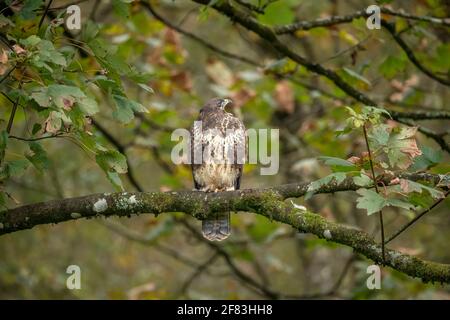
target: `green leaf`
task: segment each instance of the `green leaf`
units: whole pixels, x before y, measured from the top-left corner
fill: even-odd
[[[401,208],[408,210],[414,209],[414,205],[410,203],[403,200],[397,199],[387,199],[386,202],[386,206],[393,206]]]
[[[372,190],[368,189],[360,189],[356,192],[361,196],[357,198],[357,208],[367,210],[367,214],[370,215],[374,213],[378,212],[383,208],[387,206],[393,206],[409,210],[413,209],[414,205],[410,203],[403,200],[392,198],[385,198],[376,192]]]
[[[390,79],[391,79],[404,70],[407,64],[407,60],[404,57],[400,56],[401,57],[395,56],[388,56],[379,67],[379,71],[385,78]]]
[[[329,166],[332,168],[333,172],[343,172],[354,171],[358,169],[356,165],[353,163],[347,160],[334,157],[323,156],[316,158],[319,160],[323,161],[325,165]]]
[[[433,71],[438,72],[447,73],[447,75],[450,71],[450,59],[449,55],[450,49],[450,44],[448,43],[444,43],[446,44],[442,44],[437,47],[435,57],[429,57],[431,58],[430,65],[433,69]]]
[[[89,98],[81,98],[78,102],[78,104],[83,113],[87,114],[88,115],[92,115],[98,112],[99,110],[98,105],[95,99]]]
[[[145,84],[141,83],[138,83],[137,85],[146,91],[153,94],[154,92],[154,90],[150,87]]]
[[[114,12],[120,17],[125,19],[129,19],[130,18],[129,1],[119,0],[113,0],[112,3]]]
[[[25,0],[23,4],[23,6],[19,13],[22,18],[26,20],[30,20],[35,18],[37,16],[36,15],[35,11],[40,8],[40,7],[43,3],[43,0]]]
[[[29,152],[25,154],[26,158],[30,161],[37,170],[42,171],[48,168],[49,164],[49,160],[48,160],[46,152],[38,142],[29,142],[29,146],[30,150]]]
[[[67,105],[71,105],[75,102],[83,103],[83,99],[87,99],[85,94],[77,87],[73,86],[56,84],[52,84],[47,87],[43,87],[39,88],[33,92],[31,94],[32,99],[36,101],[40,106],[45,107],[50,107],[52,104],[61,109],[65,109]],[[93,108],[92,101],[87,101],[89,107]]]
[[[361,174],[361,175],[353,177],[353,182],[357,185],[363,187],[367,187],[373,185],[373,180],[368,176],[364,174]]]
[[[367,214],[370,215],[379,211],[386,205],[386,199],[378,194],[376,192],[369,189],[360,189],[356,191],[359,195],[361,196],[357,198],[357,208],[367,210]]]
[[[36,101],[36,103],[42,107],[49,107],[51,102],[50,101],[50,96],[49,96],[46,88],[39,88],[38,90],[31,93],[31,95],[32,99]]]
[[[345,179],[346,177],[346,173],[344,172],[337,172],[332,174],[331,174],[324,177],[318,180],[311,182],[307,190],[307,192],[305,196],[305,200],[307,200],[312,197],[313,194],[323,186],[328,184],[334,181],[338,184],[342,183]]]
[[[412,163],[414,157],[421,155],[421,151],[418,149],[416,141],[414,137],[418,127],[406,127],[402,126],[397,132],[391,132],[387,146],[387,154],[391,167],[396,166],[401,169],[407,169]]]
[[[348,68],[344,67],[339,73],[344,79],[352,85],[354,85],[361,89],[368,90],[371,86],[371,82],[366,78],[360,74]]]
[[[117,190],[123,190],[123,186],[119,174],[126,173],[127,171],[127,161],[125,156],[119,152],[115,150],[107,150],[105,151],[99,151],[96,156],[96,162],[105,173],[108,179],[113,185]]]
[[[122,191],[124,190],[122,182],[118,173],[116,172],[110,171],[106,171],[108,172],[105,172],[108,179],[116,189],[117,190]]]
[[[139,103],[122,96],[117,95],[113,95],[113,99],[116,104],[116,109],[113,113],[113,117],[125,124],[130,122],[134,117],[134,112],[147,112],[147,109]]]
[[[425,185],[420,183],[405,179],[401,179],[400,182],[400,186],[402,191],[408,193],[414,192],[421,193],[423,192],[423,190],[427,191],[433,198],[438,199],[444,197],[444,196],[443,192],[434,188]]]
[[[38,51],[38,56],[40,60],[44,61],[63,66],[67,65],[66,59],[65,59],[64,55],[57,51],[51,42],[47,40],[43,40],[38,43],[37,47]]]
[[[375,148],[377,148],[383,146],[387,146],[389,139],[390,133],[390,129],[388,125],[382,124],[378,124],[380,125],[373,126],[368,135],[369,140]]]
[[[80,98],[85,97],[85,95],[78,87],[65,85],[55,84],[48,86],[48,94],[53,98],[55,99],[59,97],[64,97],[71,96],[76,98]]]
[[[325,164],[329,166],[339,166],[350,167],[354,167],[354,164],[351,162],[347,160],[339,158],[333,157],[323,156],[321,156],[316,159],[323,161],[324,163]]]
[[[295,18],[295,15],[293,11],[290,6],[285,3],[285,1],[277,1],[279,2],[274,2],[269,5],[265,10],[264,15],[259,15],[259,20],[263,23],[271,25],[282,24],[288,24],[293,22]]]
[[[419,157],[414,158],[414,161],[410,168],[411,171],[416,171],[429,169],[434,166],[441,162],[443,157],[443,153],[442,150],[440,150],[426,146],[421,147],[422,155],[418,156]]]
[[[84,24],[83,22],[83,27],[81,33],[81,40],[86,43],[88,43],[92,40],[96,38],[99,32],[99,25],[90,20],[87,20]]]
[[[20,43],[21,44],[29,49],[31,49],[28,47],[33,47],[40,43],[42,39],[35,35],[32,35],[25,39],[22,39],[19,41]]]
[[[105,171],[114,171],[118,173],[127,173],[127,161],[125,156],[119,152],[115,150],[108,150],[106,151],[102,151],[97,153],[96,157],[96,161],[101,168]]]
[[[88,42],[88,44],[89,48],[93,51],[94,55],[95,56],[99,58],[105,58],[109,55],[114,53],[116,48],[112,46],[104,40],[100,38],[95,38]],[[103,61],[98,61],[101,62]]]
[[[121,84],[112,79],[108,78],[104,76],[96,76],[95,78],[95,82],[98,86],[100,88],[108,93],[118,94],[123,92],[121,85]]]
[[[34,135],[39,132],[42,128],[42,125],[38,123],[35,123],[33,126],[32,131],[32,135]]]
[[[23,174],[26,170],[27,169],[30,162],[28,160],[24,159],[20,159],[18,160],[14,160],[6,162],[6,167],[7,173],[9,177],[14,176],[19,176]]]

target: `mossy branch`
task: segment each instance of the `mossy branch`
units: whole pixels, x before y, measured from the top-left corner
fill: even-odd
[[[306,194],[310,183],[300,183],[283,185],[275,187],[262,189],[249,189],[236,191],[213,193],[206,193],[195,191],[165,192],[143,192],[131,193],[127,192],[96,194],[80,197],[57,200],[27,205],[8,210],[0,214],[0,235],[32,228],[37,225],[55,223],[83,218],[118,216],[129,216],[133,214],[148,213],[158,214],[170,212],[183,212],[202,220],[214,212],[232,211],[237,212],[242,211],[256,213],[276,221],[288,224],[301,232],[313,234],[321,238],[351,247],[357,252],[378,263],[382,262],[381,246],[370,236],[365,232],[354,228],[329,221],[317,214],[305,211],[300,211],[284,200],[293,197],[300,197]],[[417,277],[425,281],[436,281],[450,284],[450,266],[422,260],[387,248],[384,264],[413,277]],[[316,193],[328,193],[360,189],[350,177],[340,183],[332,182],[321,187]],[[423,174],[401,174],[396,177],[418,181],[425,180],[437,184],[443,176],[421,173]],[[378,182],[387,186],[394,177],[384,177]]]

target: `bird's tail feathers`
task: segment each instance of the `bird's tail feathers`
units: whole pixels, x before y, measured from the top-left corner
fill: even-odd
[[[218,213],[214,216],[202,221],[202,233],[205,238],[211,241],[220,241],[225,240],[229,236],[231,232],[230,219],[230,212],[224,212],[222,213]]]

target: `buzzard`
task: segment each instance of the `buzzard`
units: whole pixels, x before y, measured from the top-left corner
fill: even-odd
[[[201,108],[198,119],[191,128],[191,162],[194,184],[196,190],[207,192],[212,192],[238,190],[241,182],[242,172],[247,150],[245,127],[240,119],[225,111],[225,107],[233,102],[229,99],[214,98],[210,100]],[[202,233],[205,238],[212,241],[220,241],[226,239],[230,234],[230,212],[218,213],[202,221]]]

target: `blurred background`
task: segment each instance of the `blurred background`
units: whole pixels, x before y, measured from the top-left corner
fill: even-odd
[[[312,181],[329,174],[331,170],[315,159],[321,155],[345,158],[361,154],[365,149],[363,137],[358,133],[337,137],[334,131],[342,129],[348,116],[343,106],[357,106],[354,101],[330,82],[283,58],[267,43],[214,10],[189,1],[151,1],[153,9],[169,23],[186,32],[188,37],[170,28],[137,3],[128,4],[126,9],[115,1],[74,1],[80,6],[83,31],[70,33],[81,41],[88,26],[98,26],[97,39],[115,47],[118,60],[149,74],[145,87],[137,86],[124,78],[123,83],[127,96],[143,105],[150,112],[137,114],[127,125],[114,120],[112,104],[100,94],[95,95],[101,111],[94,115],[88,131],[105,145],[127,155],[129,168],[128,173],[121,175],[125,191],[161,191],[193,189],[190,167],[171,163],[170,152],[176,143],[169,138],[173,128],[188,128],[204,102],[215,96],[231,97],[236,103],[231,111],[241,118],[248,128],[280,128],[280,170],[276,176],[261,176],[257,165],[245,166],[242,188],[258,188],[293,182]],[[232,236],[223,243],[208,243],[199,236],[200,222],[181,213],[134,216],[130,218],[90,219],[40,226],[0,237],[0,299],[43,299],[250,299],[271,298],[271,291],[295,298],[394,299],[450,299],[449,285],[427,284],[387,268],[382,269],[382,290],[368,290],[366,268],[373,262],[354,254],[350,248],[327,242],[309,234],[299,234],[290,227],[253,214],[232,214]],[[396,110],[448,109],[449,92],[446,87],[428,78],[414,66],[385,30],[368,30],[362,17],[349,23],[300,31],[281,37],[282,41],[307,59],[339,71],[348,82],[381,104]],[[51,164],[42,172],[29,168],[22,176],[10,179],[3,186],[12,197],[6,200],[8,206],[72,197],[115,190],[91,155],[70,137],[41,141]],[[427,260],[450,264],[450,220],[448,215],[450,204],[447,200],[389,246]],[[386,16],[397,28],[421,61],[433,72],[447,74],[450,66],[449,29],[432,24]],[[336,15],[345,15],[365,8],[375,1],[322,1],[274,0],[257,19],[269,25],[278,25]],[[345,192],[294,200],[333,221],[357,226],[369,232],[376,230],[377,219],[356,208],[354,192]],[[404,9],[410,14],[449,17],[450,5],[448,1],[430,0],[382,1],[397,10]],[[384,212],[387,233],[392,232],[412,218],[402,210],[388,207]],[[17,136],[26,136],[34,117],[18,109],[13,130]],[[81,290],[68,290],[66,268],[73,263],[81,268]],[[102,74],[96,59],[78,54],[76,59],[87,73]],[[52,1],[48,18],[56,18],[72,1]],[[438,132],[448,131],[448,121],[422,121],[424,125]],[[442,154],[441,162],[429,170],[435,173],[447,173],[450,167],[447,154]],[[222,55],[205,43],[253,61],[254,65]],[[9,152],[22,154],[26,148],[20,140],[8,144]],[[439,148],[433,141],[418,134],[419,147]],[[1,119],[8,119],[10,108],[0,108]]]

